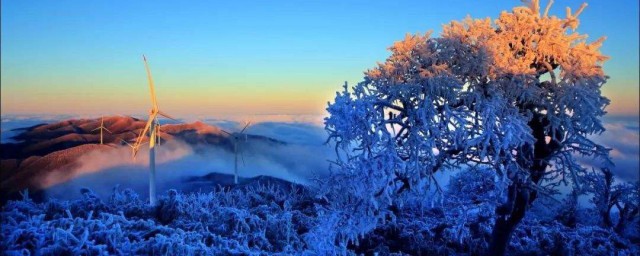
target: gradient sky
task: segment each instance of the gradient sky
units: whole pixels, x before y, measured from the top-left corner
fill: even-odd
[[[141,57],[143,53],[148,57],[154,77],[160,108],[173,115],[293,114],[323,114],[325,106],[345,80],[354,83],[361,80],[363,71],[389,56],[386,48],[409,32],[441,31],[441,25],[470,15],[476,18],[497,17],[501,11],[520,5],[519,1],[424,1],[276,1],[207,1],[177,5],[177,1],[41,1],[1,0],[1,100],[2,114],[124,114],[145,113],[150,105],[146,78]],[[638,115],[639,75],[638,0],[610,1],[593,0],[581,16],[581,26],[577,31],[590,35],[592,41],[605,34],[608,38],[601,50],[612,59],[605,64],[605,71],[611,78],[604,88],[604,94],[613,100],[608,112],[618,115]],[[583,2],[557,0],[550,13],[564,17],[564,7],[571,6],[574,10]]]

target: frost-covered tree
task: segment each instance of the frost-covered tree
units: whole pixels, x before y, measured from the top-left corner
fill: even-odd
[[[496,218],[490,249],[495,254],[503,254],[513,231],[537,196],[551,192],[560,183],[581,186],[576,180],[586,172],[575,156],[600,159],[603,165],[609,165],[608,149],[590,140],[587,135],[600,133],[605,130],[600,120],[609,102],[600,91],[607,78],[602,69],[602,64],[608,58],[598,51],[605,38],[588,43],[585,35],[576,32],[585,3],[574,13],[568,7],[565,19],[548,15],[550,4],[541,12],[538,1],[534,0],[527,5],[502,12],[496,20],[467,18],[460,22],[454,21],[444,26],[440,37],[431,37],[430,33],[409,35],[389,48],[391,55],[386,61],[365,72],[364,80],[351,88],[346,85],[327,109],[330,115],[324,120],[330,140],[335,142],[339,157],[331,183],[340,187],[341,194],[331,199],[349,205],[371,220],[384,220],[388,207],[394,203],[394,196],[403,191],[433,189],[437,184],[432,174],[448,169],[458,168],[489,167],[507,184],[503,198],[496,210]]]
[[[593,196],[591,200],[595,207],[601,218],[602,227],[609,228],[613,227],[616,232],[622,233],[627,225],[640,217],[640,188],[639,184],[625,183],[622,182],[614,183],[614,176],[612,171],[606,167],[597,172],[590,173],[585,177],[586,183],[585,192],[592,194]],[[611,219],[612,212],[617,212],[617,222]]]

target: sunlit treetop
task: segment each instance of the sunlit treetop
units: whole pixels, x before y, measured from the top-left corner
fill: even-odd
[[[366,73],[370,78],[387,77],[394,73],[401,74],[397,69],[407,68],[416,60],[415,55],[427,61],[431,60],[430,65],[418,65],[418,72],[424,77],[429,77],[446,72],[455,72],[455,66],[461,67],[465,75],[472,77],[486,77],[491,79],[509,74],[541,75],[548,72],[554,81],[559,70],[560,79],[569,79],[573,77],[596,76],[604,76],[602,65],[608,58],[599,51],[605,36],[591,43],[587,43],[587,35],[576,32],[580,23],[579,16],[588,4],[583,4],[574,13],[568,6],[564,19],[548,13],[553,1],[550,1],[542,12],[538,0],[533,0],[526,6],[515,7],[511,12],[503,11],[497,19],[475,19],[468,17],[461,21],[453,21],[444,26],[440,40],[446,40],[463,47],[453,47],[458,51],[463,49],[467,52],[457,52],[451,62],[436,61],[433,56],[443,48],[428,45],[431,33],[406,36],[404,40],[396,42],[389,48],[393,55],[385,62]],[[475,64],[463,64],[470,61],[487,62],[479,67]]]

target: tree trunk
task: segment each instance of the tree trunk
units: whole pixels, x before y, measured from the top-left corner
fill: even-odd
[[[515,228],[515,224],[511,218],[506,219],[503,217],[499,217],[496,221],[492,234],[492,240],[489,249],[490,255],[495,255],[497,256],[504,255],[507,247],[510,241],[511,235]]]
[[[509,198],[507,203],[496,208],[496,221],[492,233],[492,240],[489,249],[490,255],[504,255],[508,246],[513,232],[523,218],[530,203],[530,198],[535,196],[535,194],[523,188],[519,188],[517,183],[509,185]]]
[[[609,228],[613,226],[611,219],[611,210],[614,205],[610,204],[611,200],[611,188],[613,180],[613,176],[612,172],[608,169],[601,169],[604,176],[604,188],[605,186],[603,200],[604,200],[603,205],[604,208],[601,209],[601,215],[603,219],[603,223],[605,228]]]
[[[545,128],[549,123],[547,119],[539,114],[536,114],[528,124],[532,130],[532,134],[536,140],[533,145],[526,145],[519,151],[518,161],[519,165],[530,171],[529,180],[523,180],[516,174],[511,179],[512,183],[508,187],[508,198],[506,203],[496,208],[496,221],[492,233],[492,240],[490,244],[489,251],[490,255],[504,255],[508,246],[513,232],[525,215],[527,210],[537,197],[537,191],[529,189],[523,185],[528,182],[537,184],[543,177],[548,164],[540,159],[545,159],[560,147],[559,141],[564,139],[560,130],[557,131],[555,139],[547,143],[545,139],[546,135]]]

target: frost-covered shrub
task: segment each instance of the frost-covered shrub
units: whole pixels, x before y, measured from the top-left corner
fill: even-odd
[[[639,249],[638,244],[633,244],[628,240],[618,235],[610,229],[604,229],[597,226],[585,226],[578,224],[575,228],[571,228],[556,222],[546,223],[540,223],[536,221],[525,219],[514,232],[514,236],[510,244],[510,248],[514,255],[539,255],[543,254],[550,255],[636,255]]]
[[[412,255],[449,254],[469,253],[474,254],[482,254],[488,249],[494,217],[494,211],[496,204],[493,199],[498,196],[500,189],[494,185],[499,184],[494,181],[495,174],[490,170],[461,171],[452,177],[448,187],[442,193],[442,197],[433,200],[433,191],[411,191],[399,195],[396,200],[397,204],[391,207],[392,214],[388,220],[382,223],[362,237],[357,245],[352,246],[356,252],[368,254],[375,252],[387,251],[391,253],[403,253]]]
[[[441,201],[425,200],[425,194],[413,193],[405,193],[398,199],[403,203],[393,207],[394,218],[377,227],[359,238],[359,244],[350,246],[348,252],[363,253],[367,255],[377,252],[384,254],[395,253],[414,255],[449,255],[460,254],[481,255],[486,253],[490,246],[492,230],[495,220],[494,210],[496,206],[495,201],[486,200],[496,196],[498,189],[486,186],[495,176],[490,170],[462,171],[453,177]],[[638,245],[627,237],[617,234],[611,229],[604,229],[596,225],[588,225],[582,218],[595,216],[585,214],[585,210],[578,211],[577,220],[571,227],[556,220],[562,212],[559,208],[555,211],[540,205],[536,205],[539,209],[528,216],[516,229],[509,246],[510,255],[634,255],[639,251]],[[556,205],[562,200],[546,198],[539,202],[552,201]],[[550,217],[540,220],[538,216],[544,216],[544,209]]]
[[[145,218],[154,211],[154,208],[143,202],[139,197],[136,192],[128,188],[121,191],[118,185],[114,187],[112,194],[109,199],[109,206],[112,212],[121,212],[126,218],[135,219]]]
[[[484,203],[495,204],[500,201],[503,195],[504,187],[506,187],[506,181],[499,180],[499,178],[491,168],[478,168],[471,170],[464,170],[451,177],[445,196],[448,200],[453,202],[456,201],[468,205]]]
[[[632,182],[621,182],[616,180],[611,170],[604,168],[598,171],[593,171],[584,176],[585,184],[584,193],[591,196],[590,202],[595,206],[600,225],[606,228],[613,227],[616,232],[625,234],[639,238],[640,227],[631,224],[640,222],[640,182],[630,183]]]
[[[207,255],[226,254],[269,254],[302,252],[309,249],[303,238],[316,222],[314,213],[306,209],[309,200],[308,191],[300,187],[293,186],[289,188],[270,184],[257,184],[253,186],[231,190],[220,189],[210,193],[182,194],[170,189],[165,196],[160,197],[158,206],[150,207],[129,189],[121,190],[116,188],[107,201],[103,201],[88,189],[82,189],[82,199],[70,201],[51,200],[43,203],[35,203],[29,199],[8,202],[2,209],[1,215],[0,250],[9,254],[41,254],[45,255],[76,254],[98,255],[131,254]]]
[[[357,245],[361,237],[385,222],[388,218],[392,218],[393,213],[388,208],[392,203],[391,197],[381,200],[376,199],[376,195],[383,196],[388,193],[381,184],[376,184],[384,175],[382,171],[389,162],[383,157],[369,161],[359,161],[348,167],[344,165],[341,172],[337,172],[320,181],[320,188],[316,196],[319,202],[315,205],[315,209],[318,213],[318,218],[322,220],[315,228],[310,231],[311,235],[308,243],[331,254],[344,254],[347,246],[351,244]],[[377,175],[374,179],[373,175]]]
[[[493,214],[494,202],[484,199],[495,195],[483,184],[491,178],[492,172],[462,172],[454,176],[443,197],[433,201],[426,196],[434,191],[411,191],[402,194],[390,208],[386,218],[359,235],[355,235],[346,243],[348,235],[358,233],[350,226],[355,216],[348,215],[350,211],[337,209],[324,199],[313,199],[309,191],[301,187],[285,188],[268,184],[234,189],[218,189],[209,193],[182,194],[172,189],[158,199],[162,204],[152,208],[130,190],[115,189],[113,195],[101,203],[91,196],[72,201],[52,200],[38,204],[28,199],[8,202],[0,213],[0,250],[8,255],[25,254],[55,255],[64,254],[115,255],[163,254],[182,255],[300,255],[352,255],[356,254],[403,255],[424,255],[481,254],[486,252],[494,218]],[[530,217],[518,228],[509,248],[515,254],[540,254],[599,255],[617,251],[621,255],[629,255],[638,250],[637,244],[611,230],[579,223],[575,228],[564,226],[553,220],[543,222]],[[456,189],[478,194],[456,194]],[[71,210],[71,208],[82,208],[86,203],[88,211]],[[135,212],[129,216],[124,212]],[[137,212],[130,209],[142,209]]]
[[[157,217],[161,223],[166,224],[171,223],[175,219],[179,217],[179,215],[183,213],[183,201],[181,197],[176,190],[172,189],[167,192],[167,197],[161,199],[158,205],[157,209]]]

